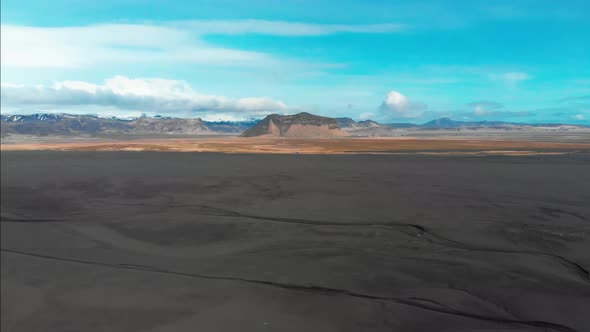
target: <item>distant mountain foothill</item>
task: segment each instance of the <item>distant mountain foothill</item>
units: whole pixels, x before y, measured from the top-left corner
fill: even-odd
[[[48,136],[97,136],[120,135],[189,135],[193,136],[212,135],[239,135],[243,137],[255,137],[259,136],[297,138],[330,138],[352,136],[396,136],[405,130],[453,130],[485,128],[503,130],[520,130],[541,127],[564,129],[586,128],[581,126],[554,124],[521,124],[496,121],[473,121],[469,122],[457,121],[447,118],[436,119],[423,124],[401,123],[382,124],[372,120],[356,121],[350,118],[331,118],[304,112],[292,115],[271,114],[260,120],[236,121],[204,121],[199,118],[180,118],[156,116],[152,117],[144,116],[131,119],[123,119],[115,117],[102,117],[91,115],[57,114],[43,113],[27,115],[1,115],[1,132],[3,137],[11,135]]]

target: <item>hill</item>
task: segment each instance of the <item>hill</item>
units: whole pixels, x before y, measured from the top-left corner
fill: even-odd
[[[246,121],[204,121],[205,126],[211,130],[218,133],[223,134],[233,134],[237,135],[242,133],[249,128],[257,124],[261,120],[250,120]]]
[[[348,136],[348,134],[340,128],[336,119],[314,115],[306,112],[302,112],[294,115],[283,115],[273,114],[269,115],[252,127],[246,130],[241,136],[244,137],[268,136],[283,137],[309,137],[313,138],[332,137],[337,137]]]
[[[211,130],[205,125],[201,119],[197,118],[190,119],[174,118],[156,118],[140,117],[129,122],[133,132],[138,133],[176,134],[194,135],[211,133]]]

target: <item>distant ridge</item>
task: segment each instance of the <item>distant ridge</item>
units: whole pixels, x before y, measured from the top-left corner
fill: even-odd
[[[204,121],[198,118],[184,118],[166,117],[157,115],[152,117],[147,116],[125,119],[114,117],[101,117],[94,115],[85,115],[42,113],[27,115],[15,115],[1,114],[1,133],[3,138],[9,135],[44,136],[98,136],[121,135],[189,135],[193,136],[206,135],[240,135],[246,137],[262,136],[291,137],[312,137],[373,136],[377,137],[404,136],[411,132],[417,133],[435,130],[451,130],[458,131],[467,130],[478,131],[483,130],[520,131],[533,130],[556,131],[587,130],[590,126],[566,124],[533,124],[496,121],[457,121],[447,117],[436,119],[423,124],[403,123],[381,123],[371,120],[355,121],[350,118],[330,118],[304,112],[292,115],[271,114],[261,120],[235,121]]]
[[[240,134],[249,128],[257,124],[261,120],[257,120],[237,121],[204,121],[205,125],[211,130],[215,132],[221,133],[232,134]]]
[[[148,117],[144,116],[133,119],[122,119],[114,117],[105,118],[92,115],[54,114],[39,113],[30,115],[1,115],[1,125],[2,135],[13,134],[40,136],[56,135],[71,136],[111,135],[120,134],[177,134],[190,135],[211,134],[212,132],[199,118],[187,119],[164,117]]]
[[[577,125],[554,123],[538,123],[534,124],[528,123],[518,123],[499,121],[459,121],[453,120],[447,117],[436,119],[425,123],[421,125],[415,125],[423,128],[436,128],[440,129],[451,128],[471,128],[486,127],[490,128],[511,127],[525,126],[534,127],[557,127],[561,126],[584,127],[589,127],[582,125]]]
[[[283,115],[273,114],[269,115],[252,127],[246,130],[241,136],[244,137],[269,136],[282,137],[312,137],[316,138],[327,137],[338,137],[347,136],[348,134],[340,128],[336,119],[332,118],[319,116],[304,112],[292,115]]]
[[[349,118],[336,118],[337,123],[341,128],[345,129],[345,128],[349,129],[354,128],[354,129],[359,128],[371,128],[381,127],[385,126],[375,121],[371,120],[354,121],[353,119]]]
[[[140,132],[148,133],[171,134],[188,134],[193,135],[202,134],[206,134],[211,132],[207,126],[203,122],[200,118],[185,119],[177,118],[155,118],[141,117],[129,122],[133,132],[142,133]]]

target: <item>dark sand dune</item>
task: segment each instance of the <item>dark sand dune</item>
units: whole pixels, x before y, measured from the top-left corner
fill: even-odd
[[[590,281],[590,188],[590,155],[464,157],[404,155],[242,155],[141,152],[87,152],[15,151],[2,153],[2,243],[1,327],[3,331],[508,331],[590,331]]]

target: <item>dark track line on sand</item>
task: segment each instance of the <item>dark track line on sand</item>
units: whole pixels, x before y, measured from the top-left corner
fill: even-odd
[[[199,215],[210,216],[245,218],[266,221],[274,221],[278,222],[316,226],[404,226],[413,227],[417,229],[423,230],[422,226],[405,223],[387,222],[330,222],[315,220],[295,218],[271,217],[257,215],[247,214],[235,211],[202,204],[173,204],[171,205],[167,205],[166,208],[196,208],[202,210],[209,210],[209,213],[204,213],[200,212]],[[154,205],[143,203],[114,203],[115,205],[147,207]]]
[[[243,213],[231,210],[214,207],[207,205],[194,205],[189,204],[185,205],[174,205],[170,207],[196,207],[202,209],[216,211],[212,213],[204,214],[203,215],[217,216],[236,217],[244,218],[267,221],[273,221],[287,223],[308,225],[317,226],[380,226],[392,227],[399,226],[410,227],[423,230],[422,226],[407,223],[389,222],[334,222],[295,218],[273,217],[262,216]]]
[[[0,217],[0,222],[5,223],[3,222],[10,223],[45,223],[60,222],[64,222],[67,220],[61,219],[53,219],[35,218],[37,219],[30,218],[32,219],[24,218],[17,218],[3,217],[4,216]]]
[[[246,218],[265,221],[320,226],[371,226],[392,227],[409,236],[422,239],[426,241],[437,245],[469,251],[511,254],[521,254],[548,257],[557,261],[579,276],[586,282],[590,282],[590,273],[583,267],[577,263],[559,255],[535,251],[523,250],[511,250],[476,246],[456,241],[436,234],[420,225],[408,223],[390,222],[328,222],[315,220],[291,218],[271,217],[241,213],[236,211],[203,205],[196,205],[186,204],[184,205],[174,205],[171,207],[195,207],[207,210],[217,211],[219,213],[200,213],[201,215],[220,216],[242,218]],[[405,232],[399,228],[410,228],[415,232]]]
[[[535,251],[523,250],[511,250],[476,246],[456,241],[436,234],[430,231],[424,230],[423,235],[424,233],[423,239],[431,243],[447,247],[470,251],[481,252],[501,253],[508,254],[521,254],[547,257],[556,260],[582,278],[585,282],[590,282],[590,272],[577,263],[559,255]]]
[[[590,273],[583,267],[577,263],[559,255],[535,251],[521,250],[511,250],[494,248],[482,247],[467,244],[446,238],[442,236],[433,233],[433,232],[424,230],[423,235],[421,238],[429,242],[434,244],[457,249],[476,252],[484,252],[508,254],[520,254],[546,257],[550,258],[560,263],[586,282],[590,283]],[[411,236],[413,234],[407,234]]]
[[[417,224],[394,222],[329,222],[317,220],[294,218],[272,217],[243,213],[237,211],[201,204],[173,204],[166,206],[170,208],[188,208],[192,207],[211,212],[207,213],[199,212],[200,215],[242,218],[271,222],[275,222],[316,226],[333,226],[356,227],[360,226],[387,227],[393,228],[409,236],[421,239],[434,244],[446,247],[478,252],[487,252],[509,254],[520,254],[547,257],[557,261],[566,267],[586,282],[590,284],[590,272],[579,264],[564,257],[559,255],[543,252],[524,250],[510,250],[477,246],[464,243],[441,236],[427,229],[423,226]],[[51,219],[10,219],[5,222],[58,222],[67,220]],[[133,203],[119,203],[116,205],[133,206],[152,206],[149,204],[141,203],[137,204]],[[413,232],[402,231],[402,228],[408,228],[413,230]]]
[[[540,210],[547,215],[548,215],[552,217],[557,217],[561,214],[563,214],[571,216],[583,221],[587,221],[587,218],[580,214],[573,212],[557,208],[548,207],[546,206],[542,206],[544,207],[540,207]]]
[[[209,210],[213,212],[209,213],[198,213],[202,215],[231,217],[238,218],[245,218],[264,221],[307,225],[316,226],[345,226],[349,227],[368,226],[391,227],[409,236],[416,238],[420,238],[426,241],[437,245],[469,251],[482,252],[488,252],[510,254],[524,254],[528,255],[548,257],[557,261],[579,276],[586,282],[590,283],[590,272],[577,263],[559,255],[535,251],[519,250],[510,250],[475,246],[453,240],[436,234],[422,226],[417,224],[394,222],[330,222],[315,220],[294,218],[272,217],[263,216],[243,213],[231,210],[200,204],[174,204],[167,207],[174,208],[192,207],[204,210]],[[8,218],[2,217],[1,222],[28,223],[66,222],[66,220],[60,219],[24,219]],[[136,204],[120,203],[116,205],[135,206],[148,206],[149,204],[142,203]],[[405,232],[400,228],[410,228],[415,232]]]
[[[566,267],[586,282],[590,283],[590,272],[579,264],[562,256],[554,254],[542,252],[526,250],[511,250],[476,246],[454,240],[438,235],[422,226],[417,224],[394,222],[329,222],[317,220],[293,218],[275,217],[271,217],[249,214],[231,210],[200,204],[174,204],[167,207],[172,208],[192,207],[213,212],[207,213],[199,212],[200,215],[217,216],[239,218],[245,218],[262,221],[319,226],[333,226],[356,227],[361,226],[376,227],[389,227],[415,238],[419,238],[433,244],[451,248],[477,252],[485,252],[509,254],[520,254],[547,257],[557,261]],[[65,222],[68,220],[58,219],[24,219],[6,218],[2,217],[2,222],[27,223]],[[137,204],[131,203],[119,203],[116,205],[135,206],[150,206],[149,204],[141,203]],[[413,230],[413,232],[408,232],[401,229],[408,228]]]
[[[10,249],[0,248],[1,252],[49,260],[104,267],[126,270],[131,270],[180,276],[190,278],[211,280],[232,281],[303,292],[327,295],[337,295],[376,301],[400,304],[438,313],[446,314],[478,320],[503,324],[509,324],[549,329],[566,332],[578,332],[573,328],[561,324],[542,321],[533,321],[512,319],[493,316],[489,316],[456,310],[446,307],[434,306],[425,304],[424,300],[435,302],[431,300],[425,299],[414,300],[403,298],[377,296],[373,295],[355,292],[350,290],[326,287],[314,285],[306,285],[282,283],[272,281],[226,276],[211,275],[190,273],[168,270],[150,266],[123,263],[119,264],[94,261],[48,255]]]

